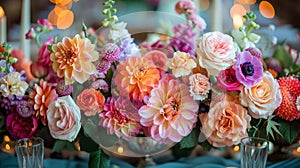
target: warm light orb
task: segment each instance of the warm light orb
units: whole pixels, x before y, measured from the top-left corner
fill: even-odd
[[[68,4],[72,2],[72,0],[51,0],[49,1],[55,4],[67,5]]]
[[[209,0],[200,0],[199,4],[200,2],[200,11],[204,11],[208,9],[210,4],[209,5]]]
[[[68,10],[63,10],[63,11],[59,13],[57,21],[57,28],[62,29],[66,29],[70,27],[73,23],[74,19],[74,15],[72,11]]]
[[[245,10],[247,9],[243,8],[245,7],[239,4],[234,4],[230,10],[230,14],[233,18],[233,16],[238,14],[238,15],[242,16],[246,14],[247,11]]]
[[[11,148],[9,144],[5,144],[5,148],[6,150],[10,150]]]
[[[243,24],[244,20],[243,22],[243,17],[240,15],[237,14],[232,17],[233,21],[233,24],[235,29],[239,29]]]
[[[121,154],[122,152],[123,154],[124,150],[122,146],[120,146],[117,148],[117,152]]]
[[[5,135],[4,138],[5,143],[6,142],[9,142],[10,140],[9,136]]]
[[[297,152],[300,153],[300,147],[297,147]]]
[[[0,18],[4,17],[5,15],[5,13],[1,5],[0,8]]]
[[[241,148],[237,145],[238,146],[234,146],[233,150],[236,152],[238,152],[240,149]]]
[[[256,0],[236,0],[237,3],[248,5],[252,5],[256,3]]]
[[[49,22],[53,24],[53,25],[57,25],[57,20],[58,16],[55,11],[55,7],[53,10],[52,9],[48,15],[48,18]]]
[[[263,17],[264,16],[266,18],[274,18],[275,14],[275,12],[274,8],[271,3],[270,3],[267,1],[261,1],[261,3],[259,5],[259,10]]]

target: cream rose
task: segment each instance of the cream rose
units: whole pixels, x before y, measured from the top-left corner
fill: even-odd
[[[199,117],[202,124],[201,131],[205,136],[210,144],[216,147],[220,147],[231,146],[239,143],[242,138],[247,136],[247,130],[250,126],[251,117],[247,113],[247,109],[242,106],[231,101],[220,101],[211,106],[209,112],[200,114]]]
[[[273,78],[273,77],[270,72],[265,72],[261,81],[257,84],[247,89],[247,88],[242,89],[242,91],[240,95],[241,97],[241,104],[249,108],[249,112],[252,117],[257,118],[263,118],[267,119],[269,117],[268,116],[272,115],[275,109],[280,105],[282,101],[282,97],[280,93],[279,86],[277,80]]]
[[[71,97],[68,95],[69,96],[60,97],[55,101],[50,104],[48,108],[47,113],[48,126],[51,134],[53,138],[59,139],[62,140],[67,140],[71,142],[74,141],[81,127],[81,122],[80,124],[81,117],[80,110]]]
[[[224,70],[233,64],[235,60],[236,54],[235,56],[236,47],[231,36],[218,32],[208,32],[203,35],[197,42],[197,55],[199,62],[200,66],[207,69],[207,70],[210,76],[211,75],[217,76],[220,71]]]

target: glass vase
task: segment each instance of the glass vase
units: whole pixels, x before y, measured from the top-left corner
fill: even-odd
[[[16,141],[16,148],[15,146],[18,162],[19,168],[41,168],[43,167],[44,149],[44,141],[43,139],[38,137],[33,137],[35,138],[28,138],[20,139]]]
[[[267,159],[268,153],[268,140],[260,138],[254,137],[246,137],[241,140],[241,168],[265,168],[266,166]]]

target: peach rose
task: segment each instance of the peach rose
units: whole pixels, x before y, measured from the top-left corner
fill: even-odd
[[[241,104],[249,108],[249,112],[252,117],[257,118],[264,118],[266,119],[273,114],[274,110],[280,105],[282,101],[282,97],[280,93],[279,86],[277,80],[273,78],[272,74],[268,72],[265,72],[261,81],[257,84],[253,86],[248,89],[244,88],[241,93]]]
[[[104,106],[105,98],[100,92],[92,88],[93,89],[86,89],[81,92],[78,96],[76,100],[76,102],[79,107],[84,113],[87,117],[88,116],[96,115],[97,112],[101,112],[102,111]]]
[[[224,70],[233,64],[235,60],[236,54],[235,55],[236,47],[231,36],[218,32],[209,32],[204,34],[203,35],[197,42],[197,55],[199,62],[200,66],[206,68],[210,76],[211,75],[217,76],[220,71]]]
[[[207,98],[210,90],[211,89],[210,84],[208,77],[199,73],[195,74],[194,74],[189,77],[189,81],[190,95],[193,96],[194,100],[201,100],[201,101]]]
[[[250,126],[251,117],[247,114],[247,110],[241,105],[235,103],[231,101],[223,100],[225,101],[220,101],[211,106],[208,113],[200,113],[199,117],[202,124],[201,131],[205,136],[210,144],[211,144],[215,147],[220,147],[231,146],[239,143],[242,138],[247,136],[247,130]]]
[[[71,98],[69,94],[68,96],[60,97],[55,101],[50,104],[47,111],[47,115],[48,125],[50,132],[51,136],[54,138],[62,140],[67,140],[71,142],[74,141],[78,134],[80,130],[81,126],[80,119],[81,121],[81,116],[79,107],[76,105],[72,98]]]

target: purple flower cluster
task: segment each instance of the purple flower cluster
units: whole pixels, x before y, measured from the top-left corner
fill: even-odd
[[[185,24],[176,24],[173,28],[174,37],[179,38],[184,42],[188,44],[193,47],[195,46],[196,32],[193,32],[193,29],[191,25],[187,23],[183,23]]]
[[[183,40],[177,37],[174,37],[170,39],[170,45],[176,50],[174,51],[179,51],[188,53],[193,56],[195,56],[194,48],[190,45],[188,45],[190,44],[183,41]]]
[[[129,55],[129,57],[132,56],[136,57],[140,56],[139,49],[139,47],[134,43],[134,39],[128,36],[124,38],[120,41],[120,45],[119,46],[121,54],[120,55],[119,60],[122,61],[126,60]]]

